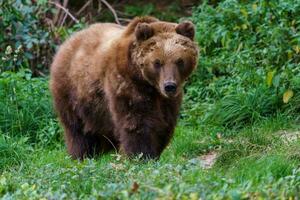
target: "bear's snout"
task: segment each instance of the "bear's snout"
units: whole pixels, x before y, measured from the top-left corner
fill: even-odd
[[[164,83],[164,89],[167,95],[174,95],[176,93],[177,89],[177,84],[174,82],[169,82],[171,81]]]

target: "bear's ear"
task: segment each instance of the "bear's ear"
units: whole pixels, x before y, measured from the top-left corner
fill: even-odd
[[[189,21],[184,21],[177,25],[175,29],[176,33],[177,33],[186,37],[190,38],[192,40],[194,39],[195,31],[195,29],[193,23]]]
[[[148,39],[154,35],[154,31],[152,27],[151,28],[150,24],[146,23],[138,23],[135,29],[135,35],[138,41],[143,41]]]

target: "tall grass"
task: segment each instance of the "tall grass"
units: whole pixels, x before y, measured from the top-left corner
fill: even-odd
[[[57,121],[53,112],[48,86],[48,80],[44,78],[32,78],[29,70],[24,70],[17,73],[3,72],[0,76],[0,131],[5,135],[12,138],[19,137],[28,137],[28,143],[42,143],[46,145],[51,143],[53,144],[59,140],[59,131]]]
[[[26,155],[30,152],[31,148],[26,144],[27,138],[23,137],[24,138],[11,138],[0,133],[0,172],[6,169],[15,165],[18,165],[25,161],[28,155]]]
[[[277,111],[278,105],[278,100],[276,96],[270,91],[265,87],[260,87],[258,88],[250,89],[250,91],[238,91],[230,95],[226,96],[216,103],[215,107],[211,110],[207,120],[218,125],[222,125],[229,128],[240,128],[246,125],[252,124],[257,120],[272,116]]]

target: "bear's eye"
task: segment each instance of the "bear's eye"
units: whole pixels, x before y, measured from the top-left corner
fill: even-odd
[[[185,67],[184,66],[184,63],[183,59],[180,58],[176,60],[176,65],[181,68]]]
[[[156,69],[157,67],[157,69],[161,67],[162,65],[160,60],[158,59],[156,59],[153,64]]]

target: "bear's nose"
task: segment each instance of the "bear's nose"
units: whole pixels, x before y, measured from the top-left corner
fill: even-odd
[[[175,82],[167,82],[164,84],[164,88],[166,93],[175,93],[176,92],[177,86]]]

